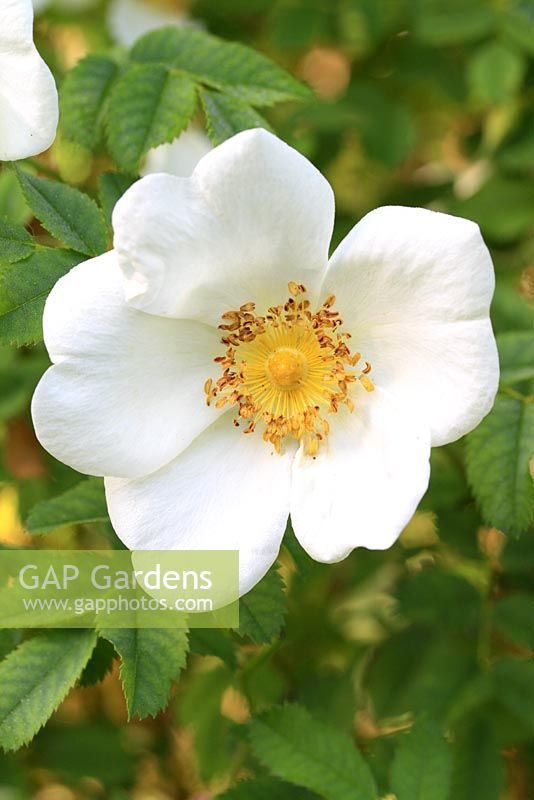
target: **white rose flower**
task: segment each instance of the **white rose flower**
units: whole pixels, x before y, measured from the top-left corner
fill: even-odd
[[[212,148],[212,144],[204,132],[194,124],[190,124],[186,130],[176,139],[172,142],[161,145],[149,151],[141,172],[143,176],[155,173],[164,172],[182,177],[190,177],[201,158],[207,154]]]
[[[182,26],[192,24],[189,16],[184,13],[168,11],[144,0],[112,0],[108,12],[108,28],[113,38],[117,43],[130,48],[140,37],[147,33],[162,27],[171,25]]]
[[[252,588],[276,559],[289,514],[298,540],[313,558],[327,563],[343,559],[353,548],[388,549],[411,517],[428,485],[430,447],[453,441],[474,428],[492,407],[498,381],[498,359],[488,311],[495,282],[490,256],[474,222],[419,208],[381,207],[362,219],[328,260],[334,216],[333,192],[324,177],[299,153],[264,130],[241,132],[202,158],[190,179],[160,174],[145,177],[128,189],[114,211],[115,250],[77,266],[58,282],[47,300],[43,335],[53,364],[36,389],[32,411],[37,434],[45,449],[81,472],[104,476],[110,516],[118,536],[131,549],[239,549],[242,593]]]
[[[50,71],[40,56],[33,42],[33,10],[31,0],[0,0],[0,161],[23,159],[40,153],[49,148],[54,140],[58,121],[58,98],[55,83]]]

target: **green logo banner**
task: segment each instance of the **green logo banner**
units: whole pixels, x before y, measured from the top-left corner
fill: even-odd
[[[239,627],[238,587],[239,583],[239,551],[97,551],[51,550],[5,550],[0,553],[0,628],[187,628]]]

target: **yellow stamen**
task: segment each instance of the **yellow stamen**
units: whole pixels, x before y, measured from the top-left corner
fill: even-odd
[[[374,391],[374,385],[371,379],[370,379],[366,376],[368,375],[362,374],[359,379],[363,387],[367,392],[371,392]]]
[[[357,373],[346,370],[356,366],[361,357],[360,353],[351,354],[347,344],[350,335],[339,331],[342,323],[339,313],[332,309],[336,297],[330,294],[315,313],[310,312],[310,303],[305,297],[306,287],[293,281],[288,284],[290,296],[284,305],[270,307],[264,316],[255,314],[255,303],[247,302],[237,310],[228,310],[223,314],[220,329],[224,332],[221,341],[226,347],[225,354],[214,359],[222,369],[222,376],[214,383],[210,378],[205,382],[204,389],[208,406],[214,401],[217,408],[235,404],[237,416],[233,424],[239,428],[239,420],[249,420],[244,433],[253,433],[259,423],[263,424],[262,437],[280,454],[285,438],[291,438],[301,442],[305,453],[314,457],[329,434],[330,425],[324,416],[337,413],[343,405],[351,413],[354,409],[354,402],[349,396],[350,387],[358,380],[366,391],[373,391],[375,385],[367,375],[372,368],[368,361]]]

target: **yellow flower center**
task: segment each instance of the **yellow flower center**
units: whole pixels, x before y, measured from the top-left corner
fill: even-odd
[[[269,308],[264,316],[255,314],[255,304],[251,302],[223,314],[223,323],[219,326],[224,332],[221,341],[226,348],[225,354],[214,359],[222,368],[222,375],[215,383],[209,378],[204,387],[208,406],[213,402],[217,408],[235,404],[237,415],[233,422],[237,428],[246,419],[245,433],[252,433],[259,423],[263,423],[263,439],[272,444],[279,454],[286,437],[303,443],[305,453],[314,456],[329,433],[328,415],[337,413],[341,405],[354,411],[354,404],[349,395],[350,388],[357,380],[369,392],[375,388],[368,375],[372,366],[366,361],[362,370],[350,371],[346,367],[355,367],[361,359],[360,352],[352,355],[347,344],[351,334],[341,331],[342,321],[338,312],[331,310],[336,298],[330,294],[316,312],[311,313],[304,286],[289,282],[290,298],[282,305]]]
[[[280,348],[268,357],[265,366],[265,371],[271,382],[278,390],[292,390],[296,389],[308,373],[308,362],[304,354],[295,348]]]

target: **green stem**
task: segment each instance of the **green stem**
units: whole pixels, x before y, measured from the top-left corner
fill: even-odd
[[[501,388],[502,393],[513,398],[521,401],[527,404],[534,402],[534,395],[525,395],[519,392],[511,387],[506,386]]]

